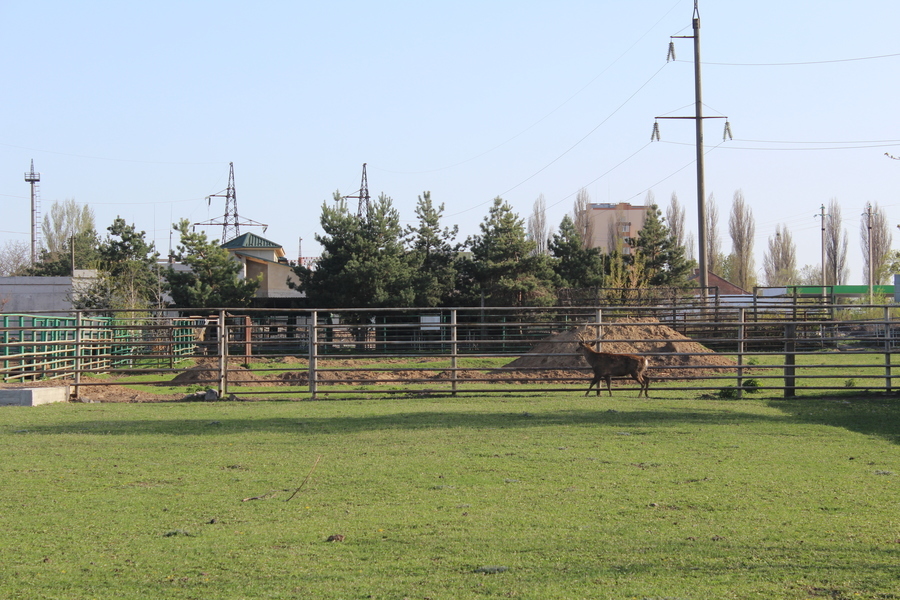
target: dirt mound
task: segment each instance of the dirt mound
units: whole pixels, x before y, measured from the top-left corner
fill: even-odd
[[[649,355],[650,368],[655,375],[679,378],[697,376],[723,371],[722,367],[729,367],[735,364],[730,358],[718,355],[703,345],[693,341],[655,319],[624,319],[602,325],[601,347],[596,349],[606,352]],[[530,352],[506,365],[505,369],[537,369],[573,370],[584,371],[588,366],[579,349],[578,334],[585,334],[592,338],[597,334],[593,328],[581,327],[552,336],[536,344]]]
[[[218,381],[219,362],[214,359],[200,360],[196,365],[176,375],[171,381],[171,385],[213,384]],[[264,386],[277,384],[269,379],[255,374],[244,366],[229,364],[227,368],[229,385],[243,385]]]

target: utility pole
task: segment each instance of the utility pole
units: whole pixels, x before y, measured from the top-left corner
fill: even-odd
[[[694,39],[695,117],[657,117],[657,119],[695,119],[697,183],[698,225],[699,237],[699,280],[702,300],[707,300],[707,289],[709,285],[708,274],[708,249],[706,243],[707,232],[706,225],[705,173],[703,141],[703,118],[726,118],[724,138],[731,138],[731,132],[727,117],[722,116],[704,117],[702,110],[702,95],[700,49],[700,23],[698,1],[695,0],[692,22],[693,36],[669,36],[673,39]],[[675,60],[674,42],[670,41],[669,50],[667,59]],[[660,140],[658,124],[654,123],[652,139]]]
[[[825,242],[826,238],[826,229],[825,220],[826,216],[824,204],[820,205],[820,214],[813,216],[815,217],[820,217],[821,223],[821,294],[824,301],[826,297],[826,246]]]
[[[868,300],[869,304],[873,304],[873,285],[874,281],[873,254],[872,231],[872,218],[875,213],[872,212],[872,207],[871,203],[867,203],[866,210],[863,214],[867,219],[867,235],[866,240],[868,265]]]

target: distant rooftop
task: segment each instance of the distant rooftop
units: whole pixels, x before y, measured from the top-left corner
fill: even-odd
[[[246,233],[235,238],[227,242],[220,247],[231,250],[253,248],[264,248],[281,249],[281,245],[261,237],[253,233]]]
[[[646,207],[642,205],[639,206],[633,205],[627,202],[622,202],[618,203],[591,203],[591,209],[617,209],[619,208],[627,210],[630,209],[645,209]]]

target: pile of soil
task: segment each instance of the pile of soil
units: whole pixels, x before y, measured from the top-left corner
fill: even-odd
[[[652,318],[623,318],[615,322],[602,325],[601,345],[597,350],[614,353],[648,355],[651,371],[654,375],[675,378],[701,376],[722,371],[735,365],[734,361],[718,354]],[[589,366],[580,352],[578,336],[583,335],[595,340],[596,330],[592,327],[581,327],[552,336],[535,345],[530,352],[506,365],[505,370],[522,370],[541,369],[571,371],[581,371],[582,377]]]
[[[218,372],[219,366],[218,359],[202,359],[197,361],[196,365],[176,375],[171,381],[171,385],[190,385],[194,384],[207,385],[216,383],[218,379]],[[227,365],[229,386],[251,385],[255,386],[278,385],[265,376],[258,376],[250,370],[238,364],[231,363]]]

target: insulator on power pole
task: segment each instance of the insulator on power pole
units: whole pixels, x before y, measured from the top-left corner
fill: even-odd
[[[660,139],[660,134],[659,129],[658,122],[654,122],[653,129],[651,136],[651,142],[654,141],[659,141]]]
[[[726,120],[725,123],[723,136],[723,140],[724,142],[727,138],[729,140],[733,140],[732,134],[730,126],[730,122]]]
[[[667,58],[667,62],[674,61],[676,60],[675,53],[675,49],[674,42],[670,40],[670,43],[668,49]]]

